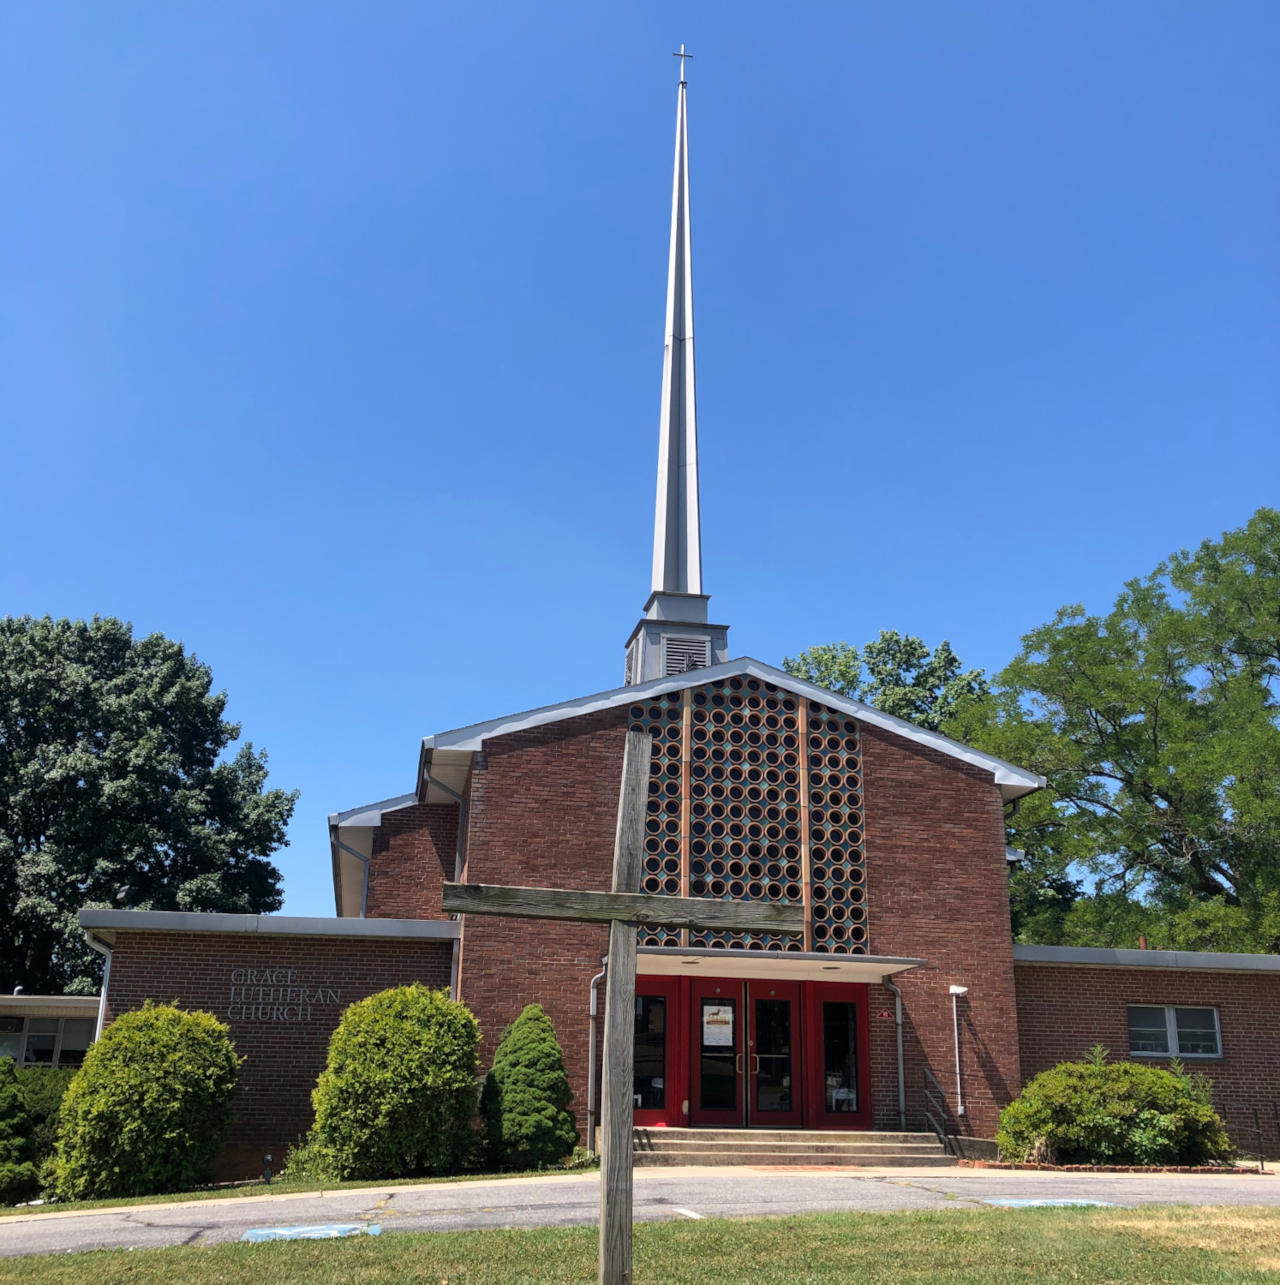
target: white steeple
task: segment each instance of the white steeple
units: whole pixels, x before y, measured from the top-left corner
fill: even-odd
[[[686,98],[688,89],[683,73],[685,53],[682,45],[677,111],[668,276],[654,540],[652,591],[701,594],[701,563],[697,447],[689,171]]]
[[[728,660],[727,627],[707,624],[707,596],[702,591],[695,382],[689,165],[685,61],[689,56],[681,45],[678,92],[670,238],[651,595],[627,646],[626,683],[631,684]]]

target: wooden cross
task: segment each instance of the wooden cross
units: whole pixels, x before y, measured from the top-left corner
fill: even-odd
[[[632,1274],[634,1028],[637,925],[791,934],[803,933],[804,907],[795,904],[757,903],[639,894],[652,743],[646,732],[627,731],[610,892],[445,883],[442,904],[445,912],[599,922],[610,924],[603,1052],[599,1285],[630,1285]]]

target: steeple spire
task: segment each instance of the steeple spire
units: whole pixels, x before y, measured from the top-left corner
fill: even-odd
[[[652,591],[702,594],[697,449],[688,139],[684,58],[689,57],[682,44],[678,96],[669,255],[653,562]]]
[[[634,684],[727,660],[727,627],[707,624],[707,597],[702,590],[694,348],[686,60],[691,57],[681,45],[678,89],[667,295],[651,593],[642,618],[627,643],[626,684]]]

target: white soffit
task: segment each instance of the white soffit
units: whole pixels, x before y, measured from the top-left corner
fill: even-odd
[[[867,984],[879,983],[886,977],[924,965],[925,959],[809,953],[702,948],[643,947],[638,950],[637,976],[695,976],[752,980],[853,982]]]
[[[443,732],[424,739],[424,750],[434,757],[442,751],[476,751],[484,740],[591,713],[640,702],[656,696],[733,677],[752,677],[841,712],[881,729],[991,773],[1006,802],[1044,787],[1045,778],[985,753],[815,685],[751,658],[739,658],[722,664],[612,690]]]

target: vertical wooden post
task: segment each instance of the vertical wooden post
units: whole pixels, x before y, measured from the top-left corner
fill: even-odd
[[[614,920],[610,925],[603,1055],[602,1091],[599,1280],[600,1285],[630,1285],[632,1278],[634,1035],[636,928]],[[650,772],[651,742],[646,732],[627,731],[616,833],[612,888],[613,892],[636,892],[639,888],[643,858],[644,825]]]

